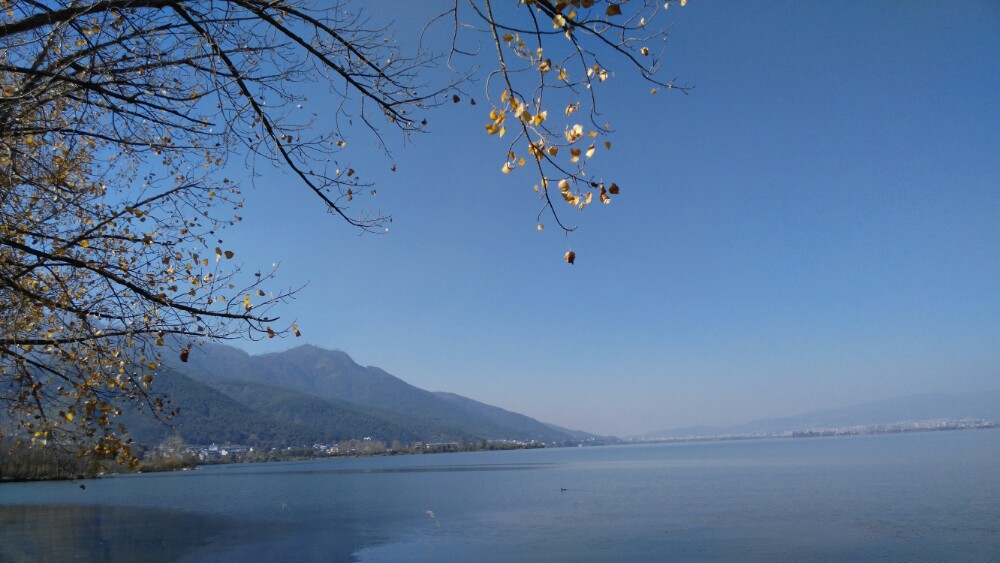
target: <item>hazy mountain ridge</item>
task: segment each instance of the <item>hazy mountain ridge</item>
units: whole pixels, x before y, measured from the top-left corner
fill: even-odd
[[[536,440],[544,441],[544,436],[551,436],[553,432],[560,433],[573,440],[584,440],[607,439],[607,437],[599,436],[585,432],[561,428],[557,426],[540,422],[527,416],[490,405],[449,392],[434,392],[435,395],[457,406],[471,415],[486,418],[499,425],[537,436]]]
[[[945,394],[925,394],[899,397],[785,417],[754,420],[743,424],[723,427],[701,426],[669,429],[646,433],[642,438],[678,438],[682,437],[768,434],[861,426],[874,426],[946,419],[954,420],[969,419],[1000,421],[1000,390],[977,393]]]
[[[263,441],[262,434],[272,441],[284,436],[310,437],[315,442],[366,437],[385,440],[430,441],[510,440],[554,442],[573,441],[575,435],[593,435],[576,431],[570,433],[525,416],[450,393],[434,393],[415,387],[375,366],[362,367],[344,352],[305,345],[284,352],[253,356],[234,348],[216,344],[209,344],[192,352],[186,364],[170,361],[172,369],[184,375],[158,389],[171,393],[180,390],[184,400],[179,397],[174,401],[184,409],[185,401],[196,405],[211,404],[229,420],[243,418],[266,422],[278,431],[269,433],[252,423],[253,429],[219,428],[219,434],[251,436]],[[190,430],[193,424],[212,427],[213,423],[205,408],[189,413],[183,409],[176,429],[185,440],[189,434],[204,436],[206,432]],[[164,374],[163,381],[177,374]],[[144,432],[157,436],[163,432]]]
[[[399,439],[409,441],[418,439],[419,432],[400,424],[389,416],[382,416],[378,413],[364,411],[349,403],[322,398],[281,388],[229,379],[208,380],[205,384],[248,407],[276,419],[308,428],[318,436],[323,436],[323,442],[362,437],[370,437],[381,440]]]

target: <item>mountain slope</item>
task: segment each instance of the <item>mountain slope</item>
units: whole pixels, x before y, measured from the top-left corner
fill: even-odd
[[[564,434],[569,438],[584,439],[573,436],[570,431],[542,423],[532,418],[455,394],[446,392],[435,392],[434,395],[455,406],[472,416],[483,418],[504,427],[516,430],[539,441],[546,441],[546,436],[551,436],[553,432]],[[588,434],[587,437],[597,437]]]
[[[264,412],[276,419],[308,428],[317,435],[326,437],[327,441],[367,437],[386,441],[399,440],[405,443],[416,441],[445,441],[474,439],[472,435],[450,428],[435,425],[391,412],[359,407],[350,403],[333,399],[326,399],[277,387],[233,380],[213,379],[205,383],[210,386],[258,412]]]
[[[189,363],[182,368],[195,379],[214,386],[221,380],[237,381],[279,388],[327,400],[346,402],[366,412],[390,413],[430,430],[427,439],[504,439],[547,441],[562,441],[573,438],[566,433],[524,416],[463,398],[445,397],[413,386],[376,367],[361,367],[344,352],[327,350],[308,345],[278,353],[252,356],[225,346],[211,344],[191,353]]]
[[[262,412],[252,409],[230,397],[175,371],[165,371],[157,378],[155,392],[169,395],[174,406],[180,406],[180,414],[165,423],[156,420],[147,414],[127,413],[122,419],[134,440],[147,446],[156,445],[169,436],[178,435],[186,442],[204,444],[213,443],[237,443],[255,446],[314,443],[308,429],[276,419]]]

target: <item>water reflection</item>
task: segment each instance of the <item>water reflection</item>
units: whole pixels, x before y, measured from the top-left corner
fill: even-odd
[[[788,561],[808,560],[993,561],[999,552],[1000,430],[919,435],[654,446],[456,454],[205,467],[191,472],[123,476],[86,482],[85,491],[74,482],[6,483],[0,486],[0,561],[150,561],[369,561],[735,560]]]
[[[248,521],[176,510],[111,506],[37,505],[4,506],[0,514],[0,562],[64,561],[76,560],[99,562],[280,560],[292,555],[297,560],[350,561],[353,553],[361,547],[355,535],[345,528],[327,525],[322,529],[305,529],[290,523]]]
[[[207,545],[210,539],[232,527],[234,523],[226,519],[188,513],[173,510],[104,506],[4,506],[0,514],[0,561],[66,561],[75,559],[89,561],[137,561],[154,559],[175,560],[200,547]]]

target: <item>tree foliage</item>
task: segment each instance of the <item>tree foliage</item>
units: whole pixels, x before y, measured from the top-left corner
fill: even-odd
[[[521,0],[519,10],[504,15],[494,11],[491,1],[469,3],[492,40],[499,66],[486,78],[486,91],[490,104],[486,133],[505,139],[508,156],[500,168],[506,175],[521,167],[531,169],[537,179],[534,188],[543,202],[538,218],[547,213],[563,232],[576,229],[563,221],[554,201],[562,201],[581,210],[597,201],[607,205],[620,190],[617,183],[592,173],[590,163],[600,151],[611,151],[612,123],[602,118],[599,101],[601,86],[615,74],[610,65],[617,62],[648,80],[651,95],[662,89],[686,91],[684,87],[657,78],[665,32],[658,22],[658,14],[673,2],[626,2],[583,0],[551,2],[543,0]],[[564,260],[574,264],[576,253],[569,249]],[[540,220],[537,229],[544,230]]]
[[[422,132],[429,108],[454,100],[472,84],[485,86],[486,132],[503,142],[502,174],[530,168],[544,212],[566,233],[574,229],[562,216],[559,199],[581,210],[596,201],[608,204],[620,188],[589,169],[598,152],[610,150],[611,127],[599,113],[599,90],[617,64],[640,73],[655,89],[676,87],[656,78],[665,31],[656,20],[671,3],[585,0],[505,0],[502,7],[489,0],[457,0],[424,30],[430,34],[450,26],[451,50],[437,54],[404,49],[354,5],[293,0],[0,0],[0,397],[9,419],[1,434],[40,442],[81,440],[87,453],[131,460],[128,437],[116,418],[131,404],[165,417],[173,410],[151,387],[165,349],[186,358],[193,342],[232,337],[258,338],[299,332],[294,325],[281,325],[271,311],[294,292],[270,288],[274,271],[242,272],[220,232],[240,219],[240,183],[227,177],[227,171],[279,166],[334,214],[361,230],[378,231],[389,218],[376,212],[356,211],[351,201],[371,189],[348,163],[350,124],[359,123],[377,136]],[[450,67],[472,69],[490,52],[495,66],[479,82],[473,70],[459,71],[441,84],[426,78],[426,68],[445,57]],[[323,117],[300,109],[307,101],[305,84],[324,83],[339,104]],[[491,46],[475,53],[467,44]]]

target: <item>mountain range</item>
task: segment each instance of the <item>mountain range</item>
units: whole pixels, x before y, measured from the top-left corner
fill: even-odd
[[[191,352],[188,363],[171,360],[155,382],[155,392],[167,394],[181,413],[165,425],[147,416],[126,415],[126,425],[137,442],[151,446],[176,433],[187,443],[236,443],[273,446],[306,445],[364,438],[405,443],[496,440],[569,444],[582,441],[603,442],[608,440],[595,435],[546,424],[526,416],[451,393],[424,391],[374,366],[360,366],[345,352],[305,345],[279,353],[252,356],[235,348],[217,344],[208,344]]]
[[[856,427],[861,426],[881,426],[921,421],[970,419],[990,421],[1000,421],[1000,391],[988,391],[978,393],[924,394],[899,397],[786,417],[762,419],[727,427],[705,426],[684,427],[651,432],[640,437],[645,439],[759,435],[812,430]]]
[[[148,416],[128,414],[123,417],[131,435],[142,445],[155,445],[171,435],[179,435],[187,444],[232,443],[266,446],[298,446],[365,438],[400,443],[504,440],[569,445],[580,443],[614,443],[619,440],[544,423],[532,418],[452,393],[427,391],[409,384],[377,367],[358,365],[347,353],[307,345],[276,353],[253,356],[233,347],[210,343],[192,351],[186,364],[171,359],[155,383],[155,392],[166,394],[181,411],[167,425]],[[807,430],[871,426],[944,419],[975,419],[1000,421],[1000,391],[971,394],[930,394],[902,397],[787,417],[762,419],[727,427],[701,426],[661,430],[632,438],[640,439],[768,435]]]

